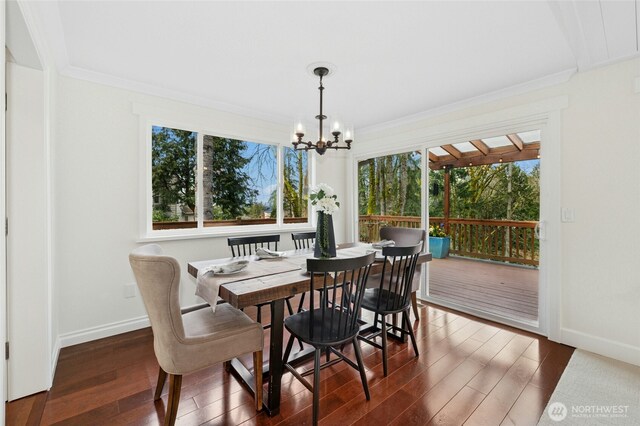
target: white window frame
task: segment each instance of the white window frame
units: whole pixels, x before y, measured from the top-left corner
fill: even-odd
[[[315,229],[315,220],[309,201],[307,205],[307,223],[284,224],[283,196],[284,148],[290,147],[289,142],[261,137],[242,135],[234,132],[217,130],[212,126],[173,120],[142,113],[140,117],[140,177],[140,212],[139,227],[140,231],[139,242],[234,236],[284,233],[298,231],[310,231]],[[275,224],[248,225],[217,227],[204,227],[202,198],[203,190],[203,135],[209,135],[269,145],[277,147],[277,216]],[[152,213],[153,209],[152,170],[152,129],[155,126],[191,131],[197,134],[196,214],[197,220],[197,228],[192,228],[169,230],[153,230]],[[315,182],[315,155],[310,151],[307,160],[307,171],[310,183]],[[134,112],[145,108],[134,105]]]

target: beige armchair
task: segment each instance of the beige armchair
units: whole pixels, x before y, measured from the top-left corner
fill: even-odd
[[[181,388],[182,376],[247,353],[253,352],[255,387],[255,403],[257,411],[262,409],[262,365],[263,331],[261,325],[253,321],[242,312],[226,304],[218,305],[214,314],[211,309],[201,309],[181,315],[179,301],[180,267],[176,259],[162,254],[162,249],[156,244],[149,244],[132,251],[129,259],[150,320],[154,338],[154,351],[160,367],[154,400],[159,400],[168,374],[169,376],[169,392],[167,409],[164,424],[172,426],[175,422]]]

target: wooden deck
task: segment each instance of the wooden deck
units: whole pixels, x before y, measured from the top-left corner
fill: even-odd
[[[453,257],[442,259],[433,259],[429,265],[430,275],[430,295],[462,306],[484,311],[493,314],[506,317],[534,321],[538,320],[538,269]]]

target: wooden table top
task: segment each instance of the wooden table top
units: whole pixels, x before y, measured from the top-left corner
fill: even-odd
[[[309,274],[300,270],[293,270],[264,276],[229,282],[220,285],[219,296],[233,306],[239,309],[293,296],[308,291],[310,286],[310,278]],[[223,258],[203,261],[188,262],[188,273],[196,278],[199,269],[214,264],[224,263],[236,258]],[[299,258],[301,263],[313,255],[313,250],[292,250],[286,252],[289,260]],[[338,245],[338,257],[344,257],[344,249],[361,247],[366,249],[366,246],[350,243]],[[432,257],[430,253],[421,253],[418,259],[418,263],[425,263],[431,261]],[[372,267],[370,274],[380,273],[382,269],[382,262],[376,262]],[[322,287],[322,278],[318,276],[316,287]],[[254,256],[244,257],[251,261],[260,261]],[[343,250],[343,256],[339,253]]]

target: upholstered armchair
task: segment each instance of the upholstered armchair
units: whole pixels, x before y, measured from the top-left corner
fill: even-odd
[[[181,314],[179,300],[180,266],[174,257],[163,255],[162,250],[157,244],[149,244],[132,251],[129,258],[152,328],[154,339],[154,351],[160,367],[154,400],[159,400],[168,374],[169,377],[169,394],[164,425],[174,425],[180,396],[182,376],[247,353],[253,353],[255,385],[255,402],[257,411],[262,408],[262,366],[263,332],[261,325],[253,321],[242,312],[227,304],[218,304],[215,313],[209,308]]]

